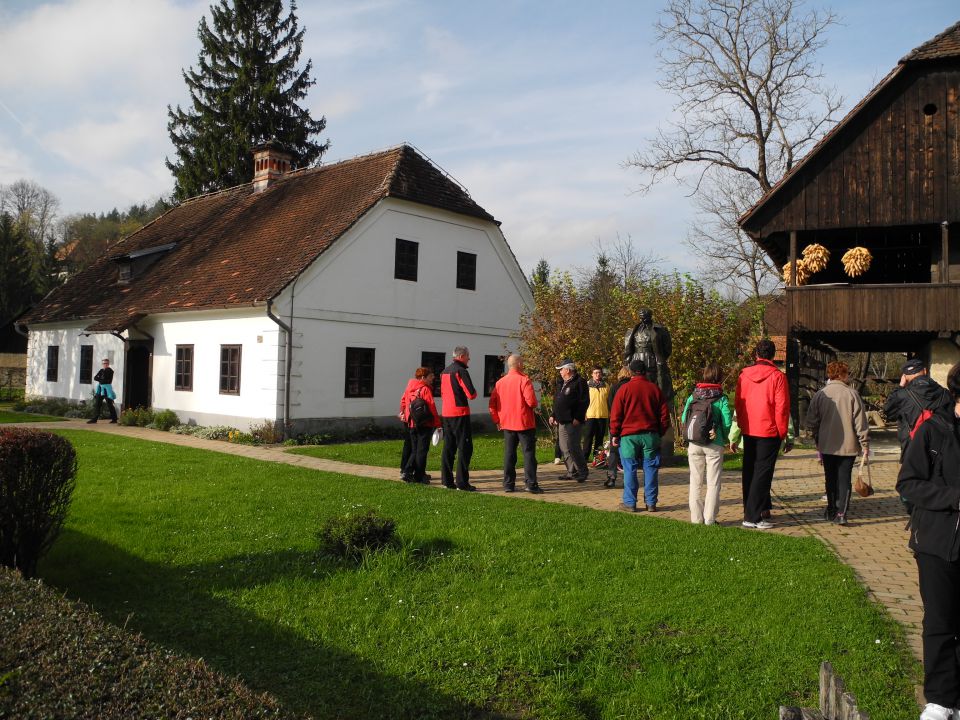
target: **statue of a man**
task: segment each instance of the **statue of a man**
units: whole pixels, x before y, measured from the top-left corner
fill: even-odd
[[[658,386],[668,404],[673,398],[672,380],[667,362],[672,351],[671,336],[666,327],[653,323],[652,310],[642,309],[639,314],[639,323],[625,335],[624,354],[624,363],[628,364],[635,359],[643,359],[647,367],[647,378]]]

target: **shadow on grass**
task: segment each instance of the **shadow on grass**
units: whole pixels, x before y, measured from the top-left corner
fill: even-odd
[[[148,562],[104,541],[76,531],[65,530],[48,558],[40,565],[43,581],[64,591],[68,597],[86,602],[109,621],[143,634],[149,640],[187,655],[204,658],[211,666],[228,675],[238,675],[252,688],[271,693],[290,710],[320,718],[445,718],[496,719],[504,717],[408,678],[384,674],[367,661],[341,649],[314,642],[270,619],[216,598],[218,592],[257,587],[280,579],[309,578],[311,582],[333,573],[348,571],[343,564],[320,559],[313,553],[285,551],[246,555],[202,564],[178,567]],[[408,548],[410,562],[425,562],[452,547],[449,542],[438,540]]]

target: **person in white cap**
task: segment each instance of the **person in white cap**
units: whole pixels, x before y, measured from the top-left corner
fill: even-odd
[[[573,479],[581,483],[586,481],[589,472],[581,445],[581,432],[589,402],[589,391],[587,383],[579,374],[573,361],[565,357],[556,368],[560,373],[562,382],[559,386],[554,400],[552,413],[549,419],[550,424],[558,426],[558,431],[560,446],[568,473],[563,479]]]

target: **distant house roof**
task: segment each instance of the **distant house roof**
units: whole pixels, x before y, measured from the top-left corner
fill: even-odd
[[[471,199],[464,189],[408,145],[282,176],[262,192],[254,193],[251,183],[187,200],[112,247],[93,264],[56,290],[19,321],[26,324],[93,319],[88,331],[120,331],[151,313],[219,307],[241,307],[264,302],[274,297],[383,198],[397,198],[493,222],[494,218]],[[121,263],[159,255],[149,269],[125,285],[118,282]]]
[[[813,148],[796,164],[761,198],[746,212],[738,220],[739,225],[749,231],[751,222],[764,207],[768,205],[801,170],[828,145],[879,95],[887,88],[907,69],[912,67],[915,63],[960,58],[960,21],[916,48],[902,58],[898,63],[874,88],[850,110],[844,118],[819,140]]]

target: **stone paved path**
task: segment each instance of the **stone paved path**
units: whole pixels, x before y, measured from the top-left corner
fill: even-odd
[[[823,522],[823,475],[814,450],[797,450],[779,459],[773,484],[774,530],[765,531],[797,536],[809,534],[824,541],[857,575],[872,597],[884,605],[892,616],[904,626],[910,649],[921,660],[920,628],[922,613],[914,561],[906,546],[905,516],[894,488],[898,465],[899,449],[889,433],[875,433],[872,442],[875,454],[871,464],[876,495],[866,499],[854,495],[846,528]],[[286,453],[282,448],[239,445],[146,429],[98,423],[90,426],[81,421],[24,424],[34,428],[89,430],[197,448],[319,470],[394,481],[398,481],[397,469],[364,466]],[[516,497],[533,497],[543,501],[575,504],[600,510],[615,511],[621,495],[620,482],[615,490],[602,488],[603,472],[595,470],[584,485],[558,479],[563,466],[545,465],[540,467],[539,480],[546,492],[535,497],[518,491]],[[688,497],[688,473],[686,468],[663,468],[660,474],[659,516],[689,522]],[[742,517],[739,472],[724,472],[718,523],[739,528]],[[483,492],[502,495],[500,471],[473,471],[470,480]],[[763,531],[742,529],[745,533]]]

